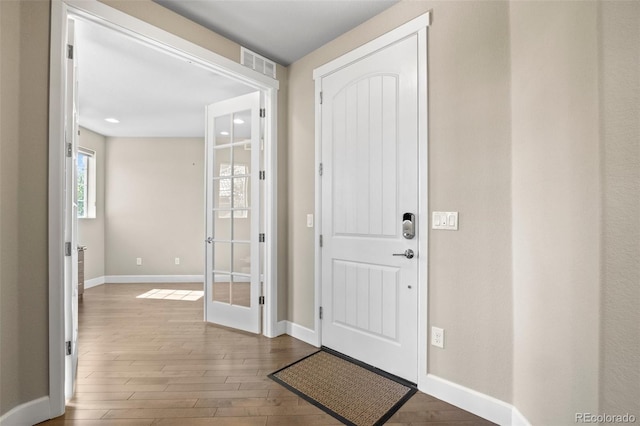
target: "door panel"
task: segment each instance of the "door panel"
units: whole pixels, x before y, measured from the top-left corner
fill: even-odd
[[[207,200],[206,223],[207,240],[205,282],[206,291],[205,308],[207,321],[255,333],[260,333],[260,307],[258,301],[260,293],[259,253],[258,240],[259,226],[257,210],[259,206],[259,192],[251,190],[258,187],[258,173],[260,157],[260,93],[256,92],[207,106]]]
[[[413,35],[324,77],[321,83],[324,100],[321,109],[321,126],[323,174],[322,181],[322,230],[324,245],[322,251],[322,303],[324,314],[322,325],[322,341],[324,345],[391,373],[412,381],[417,381],[417,356],[418,268],[417,257],[395,256],[410,249],[417,254],[419,238],[405,239],[402,234],[402,218],[404,213],[418,214],[418,149],[417,36]]]

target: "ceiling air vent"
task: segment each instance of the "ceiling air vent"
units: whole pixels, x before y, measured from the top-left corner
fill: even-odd
[[[272,78],[276,79],[276,64],[272,61],[241,46],[241,64],[257,71]]]

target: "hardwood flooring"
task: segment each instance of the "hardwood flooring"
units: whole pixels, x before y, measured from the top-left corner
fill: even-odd
[[[50,426],[73,425],[91,426],[250,425],[340,425],[338,421],[266,377],[270,373],[318,349],[288,336],[271,339],[203,323],[203,300],[140,299],[135,297],[154,289],[202,290],[200,284],[108,284],[86,290],[79,311],[79,363],[76,395],[68,403],[65,415],[43,423]],[[419,391],[390,420],[387,425],[486,425],[491,423]]]

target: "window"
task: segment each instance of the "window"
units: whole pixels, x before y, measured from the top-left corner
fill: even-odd
[[[247,209],[248,205],[247,195],[248,167],[243,164],[234,164],[233,175],[238,177],[219,179],[219,204],[221,208]],[[232,176],[232,168],[230,164],[224,163],[220,165],[220,176]],[[241,210],[234,213],[234,218],[248,218],[248,210]],[[231,218],[231,212],[229,211],[218,211],[218,218]]]
[[[95,152],[84,148],[79,148],[77,156],[77,218],[96,218],[96,165]]]

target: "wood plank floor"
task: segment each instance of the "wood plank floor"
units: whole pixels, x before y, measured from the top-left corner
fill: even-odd
[[[267,378],[267,374],[317,350],[312,346],[287,336],[270,339],[203,323],[203,300],[193,301],[135,298],[155,288],[174,288],[182,290],[201,290],[201,284],[108,284],[86,290],[80,306],[79,319],[80,326],[78,382],[75,397],[68,403],[65,415],[41,424],[50,426],[71,425],[95,426],[206,425],[332,425],[341,423]],[[387,425],[485,425],[491,423],[423,393],[418,393],[393,416]]]

